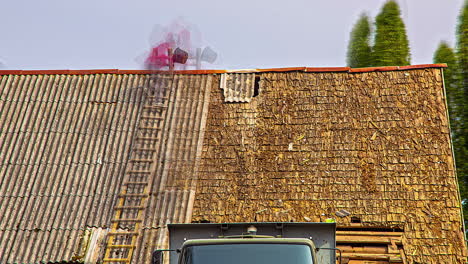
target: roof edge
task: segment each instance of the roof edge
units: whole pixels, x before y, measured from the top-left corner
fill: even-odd
[[[395,71],[416,69],[435,68],[446,68],[447,64],[443,63],[441,64],[426,64],[402,66],[393,66],[371,67],[361,68],[339,67],[301,67],[279,68],[255,69],[222,70],[183,70],[170,72],[168,71],[142,70],[130,70],[108,69],[75,70],[0,70],[0,75],[44,75],[48,74],[53,75],[78,75],[101,74],[165,74],[163,73],[172,74],[210,74],[233,73],[254,73],[258,72],[262,73],[267,72],[289,72],[293,71],[312,72],[342,72],[357,73],[383,71]]]

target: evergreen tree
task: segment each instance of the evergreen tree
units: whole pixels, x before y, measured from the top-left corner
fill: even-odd
[[[348,45],[347,58],[347,65],[354,68],[361,67],[367,67],[371,66],[371,53],[370,38],[371,30],[368,16],[366,14],[362,14],[359,19],[354,26],[350,34],[350,40]]]
[[[444,80],[447,98],[453,146],[455,155],[458,179],[462,200],[468,199],[468,182],[467,177],[468,167],[466,163],[468,157],[466,149],[463,131],[464,117],[464,91],[463,91],[459,76],[459,67],[454,50],[445,42],[441,42],[434,55],[434,63],[447,63],[448,68],[444,69]],[[464,206],[464,211],[465,221],[468,221],[468,206]]]
[[[468,0],[466,0],[460,14],[459,19],[459,24],[457,30],[457,49],[459,61],[461,68],[461,77],[463,84],[463,89],[466,97],[468,94]]]
[[[463,92],[460,87],[457,76],[458,74],[458,68],[456,56],[454,50],[445,42],[441,42],[438,47],[434,55],[433,59],[434,63],[446,63],[448,67],[444,69],[444,77],[445,87],[447,95],[447,99],[449,110],[451,129],[455,134],[459,134],[460,131],[461,119],[463,112],[459,105],[463,103]]]
[[[460,121],[460,129],[459,133],[455,135],[454,143],[455,155],[457,162],[457,174],[460,182],[461,180],[460,189],[461,195],[464,202],[463,206],[464,210],[465,223],[468,223],[468,0],[465,0],[464,6],[462,8],[459,18],[459,24],[457,30],[457,54],[459,67],[458,72],[458,76],[460,80],[461,100],[459,107],[460,110],[463,114]]]
[[[404,23],[400,15],[400,10],[398,5],[395,1],[391,0],[385,3],[375,22],[376,28],[375,38],[373,50],[373,62],[374,66],[409,65],[410,63],[410,51],[409,44]]]

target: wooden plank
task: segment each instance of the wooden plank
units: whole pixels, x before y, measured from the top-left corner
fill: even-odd
[[[403,232],[386,232],[368,231],[343,231],[337,230],[336,233],[338,235],[348,235],[367,236],[384,236],[397,237],[401,237],[403,234]]]
[[[347,253],[380,253],[384,254],[388,253],[387,248],[388,247],[384,245],[382,246],[359,246],[355,247],[350,245],[342,245],[338,246],[338,248]]]
[[[143,106],[144,109],[151,110],[160,110],[164,108],[168,108],[166,106],[162,105],[147,105]]]
[[[112,220],[110,221],[112,222],[142,222],[142,219],[114,219]]]
[[[139,136],[141,137],[137,137],[136,140],[152,141],[155,141],[159,139],[159,137],[145,137]]]
[[[125,182],[124,185],[146,185],[149,183],[147,182]]]
[[[131,170],[126,173],[131,174],[150,174],[151,172],[152,171],[137,170]]]
[[[387,261],[376,261],[360,260],[351,260],[347,263],[350,264],[389,264],[389,262]]]
[[[163,117],[157,116],[148,116],[144,115],[139,118],[144,119],[159,120],[163,120]]]
[[[150,163],[155,162],[151,159],[133,159],[129,160],[129,162],[136,163],[143,162]]]
[[[144,151],[153,152],[158,150],[155,148],[134,148],[134,151]]]
[[[151,100],[152,99],[163,99],[162,101],[166,100],[167,99],[169,98],[167,97],[155,96],[149,95],[147,96],[146,97],[146,98]],[[165,89],[167,89],[166,87]]]
[[[396,245],[402,245],[401,237],[387,237],[365,236],[353,236],[347,235],[345,236],[341,235],[337,235],[336,238],[336,243],[358,243],[363,244],[361,243],[368,244],[392,244],[392,239]]]
[[[137,232],[121,231],[116,231],[114,232],[109,232],[108,235],[111,236],[122,236],[126,235],[131,236],[139,235],[139,233]]]
[[[351,260],[366,260],[385,261],[389,261],[391,258],[394,264],[396,260],[402,263],[402,260],[400,256],[392,254],[381,254],[361,253],[343,253],[342,256],[343,257],[349,258]]]
[[[114,209],[117,210],[133,209],[136,209],[134,210],[139,209],[137,210],[145,209],[145,206],[115,206]]]
[[[134,245],[107,245],[108,248],[133,248],[136,246]]]
[[[159,127],[143,126],[140,126],[139,129],[152,130],[161,130],[161,128]]]
[[[130,260],[131,259],[126,259],[110,258],[105,258],[101,261],[106,262],[129,262]]]
[[[360,229],[356,231],[361,231],[364,229],[371,228],[375,230],[378,229],[386,230],[390,230],[388,226],[382,225],[376,225],[368,226],[364,224],[366,223],[348,223],[350,224],[337,226],[337,231],[339,231],[345,229],[345,230],[352,229]],[[400,229],[393,229],[396,230],[402,230]]]
[[[121,194],[117,195],[120,197],[147,197],[150,195],[143,193],[123,193]]]

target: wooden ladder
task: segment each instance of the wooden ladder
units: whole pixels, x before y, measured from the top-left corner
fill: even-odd
[[[174,76],[170,75],[160,75],[156,77],[150,77],[150,81],[148,87],[144,92],[143,105],[140,111],[138,125],[136,129],[132,144],[130,158],[129,158],[124,180],[121,189],[114,211],[114,216],[111,222],[110,232],[108,233],[106,247],[102,263],[123,263],[130,264],[137,242],[140,230],[144,220],[144,210],[146,209],[151,189],[152,180],[157,167],[159,150],[165,113],[168,106],[168,99]]]

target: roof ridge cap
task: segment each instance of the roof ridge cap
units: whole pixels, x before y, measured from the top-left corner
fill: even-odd
[[[446,68],[447,64],[443,63],[441,64],[425,64],[401,66],[385,66],[360,68],[340,67],[300,67],[278,68],[254,69],[217,70],[178,70],[171,72],[167,71],[149,70],[131,70],[109,69],[97,69],[75,70],[71,70],[67,69],[63,70],[0,70],[0,75],[47,75],[58,74],[77,75],[100,74],[161,74],[165,73],[170,74],[210,74],[233,73],[247,73],[280,72],[302,71],[305,72],[341,72],[356,73],[382,71],[395,71],[430,68]]]

